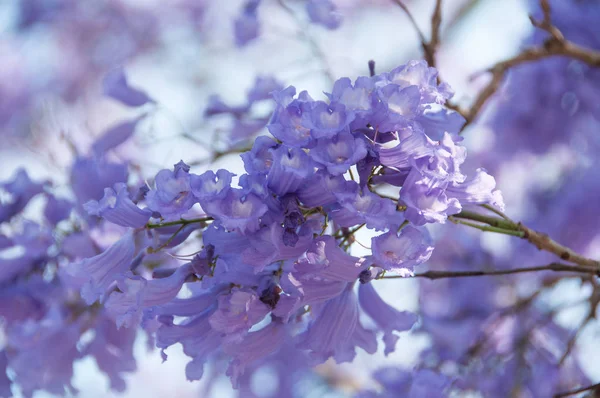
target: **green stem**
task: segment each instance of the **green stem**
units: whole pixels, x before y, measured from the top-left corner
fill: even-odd
[[[488,216],[478,213],[464,210],[459,213],[452,216],[452,217],[461,219],[465,219],[469,220],[476,221],[487,224],[493,227],[502,229],[506,230],[519,231],[518,225],[508,220],[496,217]]]
[[[455,224],[459,224],[467,226],[478,229],[485,232],[492,232],[504,234],[518,237],[523,238],[525,234],[523,231],[518,231],[501,228],[492,226],[484,225],[473,223],[455,218],[457,216],[449,216],[448,219]]]

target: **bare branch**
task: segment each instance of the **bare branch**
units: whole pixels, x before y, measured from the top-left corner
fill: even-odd
[[[578,394],[583,392],[590,391],[597,393],[600,392],[600,383],[599,383],[588,386],[584,387],[583,387],[573,390],[562,392],[554,395],[554,398],[561,398],[569,396]]]
[[[399,275],[386,276],[379,279],[400,279],[423,278],[434,280],[440,279],[485,276],[494,276],[514,274],[544,271],[581,273],[600,276],[600,269],[588,266],[579,266],[560,263],[552,263],[542,266],[536,266],[504,270],[459,271],[428,271],[421,273],[414,274],[412,277],[407,277]]]
[[[440,28],[442,20],[442,0],[436,0],[436,3],[434,11],[432,15],[431,22],[432,31],[431,34],[431,39],[428,46],[429,46],[433,56],[440,42]],[[430,66],[434,66],[433,64]]]
[[[518,229],[526,234],[522,237],[535,245],[540,250],[547,251],[556,255],[565,261],[573,262],[573,263],[598,269],[600,269],[600,261],[587,258],[575,252],[571,249],[558,243],[550,238],[547,234],[541,233],[533,230],[521,223],[518,223]]]
[[[533,25],[547,32],[551,36],[540,46],[527,49],[516,56],[500,62],[495,65],[488,70],[491,75],[491,81],[479,92],[469,109],[464,109],[454,104],[448,104],[449,108],[457,111],[467,120],[462,129],[474,121],[487,101],[498,89],[508,71],[516,66],[552,57],[561,56],[572,58],[583,62],[593,67],[600,67],[600,52],[587,48],[578,45],[565,39],[563,35],[558,28],[552,25],[550,17],[551,9],[547,0],[541,0],[541,5],[544,15],[543,21],[537,21],[531,17],[530,18]]]

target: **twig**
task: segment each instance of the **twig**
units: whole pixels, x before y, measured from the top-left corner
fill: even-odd
[[[592,385],[584,387],[559,393],[554,395],[554,398],[560,398],[569,396],[577,394],[588,391],[596,392],[600,392],[600,383],[597,383]]]
[[[495,276],[542,271],[565,272],[569,272],[589,274],[593,275],[600,276],[600,269],[592,267],[571,265],[560,263],[552,263],[542,266],[536,266],[504,270],[492,270],[470,271],[428,271],[421,273],[414,274],[413,276],[406,276],[396,275],[388,276],[378,279],[400,279],[423,278],[434,280],[440,279],[485,276]]]
[[[547,251],[556,255],[563,260],[575,263],[580,265],[592,267],[600,270],[600,261],[587,258],[575,252],[571,249],[558,243],[550,238],[547,234],[541,233],[533,230],[521,223],[518,223],[519,230],[524,232],[523,240],[524,238],[541,250]]]
[[[440,28],[442,20],[442,0],[436,0],[435,8],[431,18],[431,25],[432,29],[431,34],[431,39],[428,45],[431,53],[432,63],[431,61],[430,66],[435,66],[435,52],[440,43]]]
[[[584,266],[593,267],[600,269],[600,261],[588,258],[581,255],[569,248],[551,239],[547,234],[536,231],[528,227],[520,222],[516,223],[503,213],[496,209],[493,210],[504,218],[492,217],[469,211],[463,211],[447,218],[455,223],[469,226],[484,231],[500,233],[517,236],[528,241],[540,250],[546,251],[554,254],[563,260]],[[489,226],[471,223],[463,220],[463,219],[475,221],[489,225]]]
[[[205,218],[200,218],[185,220],[187,219],[181,219],[176,221],[172,221],[163,223],[153,224],[150,223],[146,224],[145,228],[150,229],[160,228],[165,227],[179,225],[185,226],[186,225],[194,223],[203,223],[208,221],[212,221],[214,219],[211,217],[203,217]]]

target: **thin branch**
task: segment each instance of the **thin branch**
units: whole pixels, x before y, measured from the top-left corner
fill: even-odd
[[[589,274],[593,275],[600,276],[600,269],[584,266],[577,266],[560,263],[553,263],[543,266],[536,266],[504,270],[492,270],[470,271],[428,271],[421,273],[414,274],[413,276],[406,276],[396,275],[388,276],[378,279],[400,279],[423,278],[434,280],[440,279],[485,276],[494,276],[514,274],[543,271],[564,272],[569,272]]]
[[[600,383],[597,383],[592,385],[572,390],[559,393],[554,395],[554,398],[561,398],[577,394],[588,391],[596,392],[600,392]]]
[[[153,229],[171,226],[180,225],[184,226],[189,224],[196,223],[203,223],[208,221],[212,221],[214,219],[211,217],[203,217],[205,218],[188,219],[190,220],[185,219],[181,219],[176,221],[172,221],[163,223],[154,224],[150,223],[146,224],[145,228],[149,229]]]
[[[440,43],[440,28],[442,20],[442,0],[436,0],[436,3],[434,11],[432,15],[431,22],[432,31],[431,34],[431,39],[428,45],[432,53],[432,62],[429,66],[435,66],[435,52]]]
[[[569,338],[565,351],[561,357],[559,361],[559,366],[563,365],[565,361],[569,355],[572,351],[579,336],[585,326],[595,317],[593,313],[587,316],[586,318],[576,330],[574,334]]]
[[[550,238],[547,234],[536,231],[528,227],[520,222],[516,223],[503,213],[498,210],[494,209],[497,214],[501,214],[502,218],[488,216],[473,212],[465,211],[447,218],[452,222],[472,227],[484,231],[500,233],[517,236],[528,241],[539,249],[554,254],[563,260],[581,265],[600,269],[600,261],[588,258],[557,242]],[[490,226],[471,223],[463,219],[479,222]]]
[[[573,263],[598,269],[600,269],[600,261],[588,258],[581,255],[551,239],[547,234],[538,232],[533,230],[521,223],[518,223],[519,230],[524,232],[523,240],[524,238],[541,250],[547,251],[556,255],[565,261],[573,262]]]

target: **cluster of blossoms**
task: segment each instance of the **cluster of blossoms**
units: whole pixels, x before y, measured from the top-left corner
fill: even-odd
[[[107,245],[104,237],[122,233],[96,217],[90,201],[103,198],[105,186],[116,186],[119,195],[130,198],[127,183],[141,185],[129,173],[127,164],[109,160],[111,151],[129,139],[143,116],[111,127],[95,141],[87,154],[78,153],[70,168],[70,192],[63,192],[63,196],[56,194],[61,190],[50,181],[37,182],[32,180],[24,169],[18,169],[10,180],[0,183],[0,315],[4,339],[0,356],[0,397],[12,397],[14,389],[30,397],[35,391],[44,390],[57,395],[76,392],[71,383],[74,362],[85,357],[93,357],[101,371],[107,374],[112,389],[123,392],[126,387],[123,373],[136,371],[133,346],[137,333],[136,328],[117,328],[114,318],[99,305],[89,306],[84,294],[79,293],[86,281],[69,272],[68,264],[101,254]],[[105,78],[104,91],[106,95],[128,106],[140,106],[153,101],[146,94],[129,86],[122,71],[116,69]],[[140,259],[140,265],[150,268],[156,262],[167,264],[174,259],[165,255],[155,255]],[[43,206],[42,216],[31,220],[30,207]]]
[[[228,358],[227,372],[236,388],[248,389],[251,374],[261,366],[293,356],[296,366],[313,366],[332,358],[341,363],[354,359],[357,346],[370,353],[377,351],[377,333],[382,333],[386,354],[394,351],[399,332],[411,329],[417,320],[416,315],[394,309],[380,298],[371,282],[386,271],[407,275],[430,257],[433,247],[423,224],[444,223],[448,216],[460,212],[464,205],[487,203],[502,206],[493,178],[480,168],[469,178],[459,170],[466,156],[455,133],[463,120],[441,106],[452,94],[446,84],[437,85],[437,72],[422,62],[411,62],[386,74],[358,78],[353,84],[347,77],[337,81],[326,101],[314,100],[305,91],[297,95],[293,86],[274,93],[276,108],[267,127],[274,138],[258,136],[251,150],[241,155],[246,173],[238,177],[223,169],[196,175],[182,162],[157,174],[151,187],[143,187],[133,196],[124,183],[105,188],[103,197],[83,205],[90,214],[127,229],[124,235],[101,254],[68,264],[66,273],[81,284],[81,296],[88,305],[100,305],[121,329],[139,325],[156,336],[156,346],[164,349],[179,342],[191,360],[185,369],[189,380],[201,379],[205,363],[212,358]],[[189,262],[175,267],[171,262],[151,271],[142,266],[164,251],[194,240],[196,231],[201,233],[203,247]],[[349,253],[355,231],[364,227],[380,233],[371,240],[372,255],[357,258]],[[385,185],[397,192],[395,200],[379,194],[376,189]],[[375,328],[366,328],[358,317],[362,312],[372,319]],[[126,98],[132,90],[123,83],[122,92]]]
[[[432,397],[471,393],[486,396],[545,396],[590,384],[572,352],[577,333],[556,320],[561,308],[549,308],[544,302],[545,289],[556,289],[560,278],[545,273],[497,278],[457,278],[419,283],[419,314],[398,310],[380,298],[376,282],[392,273],[408,277],[426,261],[433,270],[480,271],[493,262],[495,270],[554,261],[525,243],[500,255],[485,252],[473,236],[455,228],[438,230],[435,250],[425,225],[440,224],[475,203],[504,207],[495,179],[480,167],[467,176],[462,170],[467,155],[458,133],[465,120],[444,106],[453,93],[424,62],[411,62],[382,75],[337,80],[324,100],[316,100],[269,77],[258,77],[243,106],[230,106],[214,96],[204,114],[210,118],[226,114],[234,121],[227,145],[235,149],[251,142],[251,149],[241,155],[246,173],[238,176],[225,169],[197,174],[183,161],[158,173],[148,186],[110,153],[131,137],[146,114],[112,127],[94,142],[87,154],[78,154],[70,169],[71,196],[61,197],[51,182],[33,182],[23,169],[0,185],[0,313],[4,341],[0,353],[0,397],[19,389],[27,397],[40,390],[60,395],[70,390],[74,362],[87,356],[94,358],[115,391],[125,390],[124,373],[136,370],[132,347],[140,325],[167,360],[166,349],[180,343],[189,359],[185,372],[188,380],[201,380],[207,362],[227,374],[241,397],[257,397],[252,379],[265,367],[275,372],[278,386],[269,396],[296,396],[299,380],[330,358],[338,363],[353,361],[359,348],[374,355],[381,337],[385,356],[395,351],[400,332],[411,330],[429,336],[430,347],[422,353],[414,370],[386,367],[372,374],[379,388],[357,392],[357,397]],[[515,152],[511,142],[528,152],[541,154],[571,139],[569,154],[591,153],[597,144],[592,131],[598,127],[597,71],[559,57],[519,67],[512,76],[492,116],[494,131],[502,135],[491,152],[470,162],[500,172]],[[536,209],[523,220],[577,251],[593,257],[599,214],[588,202],[600,192],[594,156],[588,163],[574,159],[554,184],[529,190]],[[25,31],[38,23],[87,23],[79,40],[104,48],[95,33],[104,29],[77,17],[82,9],[71,0],[48,3],[23,0],[18,29]],[[597,32],[592,28],[600,8],[594,1],[553,2],[557,24],[567,39],[591,48],[600,48]],[[146,94],[129,86],[122,69],[112,69],[103,82],[104,94],[132,108],[156,102]],[[247,0],[233,26],[237,45],[246,45],[258,35],[260,0]],[[341,19],[330,0],[308,0],[305,5],[310,20],[333,30]],[[160,32],[146,28],[144,24],[125,24],[132,51],[154,45]],[[591,288],[589,319],[595,318],[600,295],[594,277],[577,276]],[[373,236],[366,256],[356,252],[357,232],[369,229]],[[36,222],[26,219],[31,202],[43,204],[43,215]],[[110,65],[99,49],[98,68],[83,65],[80,69],[97,73]],[[256,109],[273,98],[272,115],[257,115]],[[521,88],[540,80],[551,83],[533,91]],[[130,13],[129,7],[115,7],[116,17]],[[540,31],[527,44],[542,42]],[[266,127],[271,136],[254,137]],[[4,116],[14,114],[0,109],[0,125]],[[589,24],[574,23],[588,17]]]

